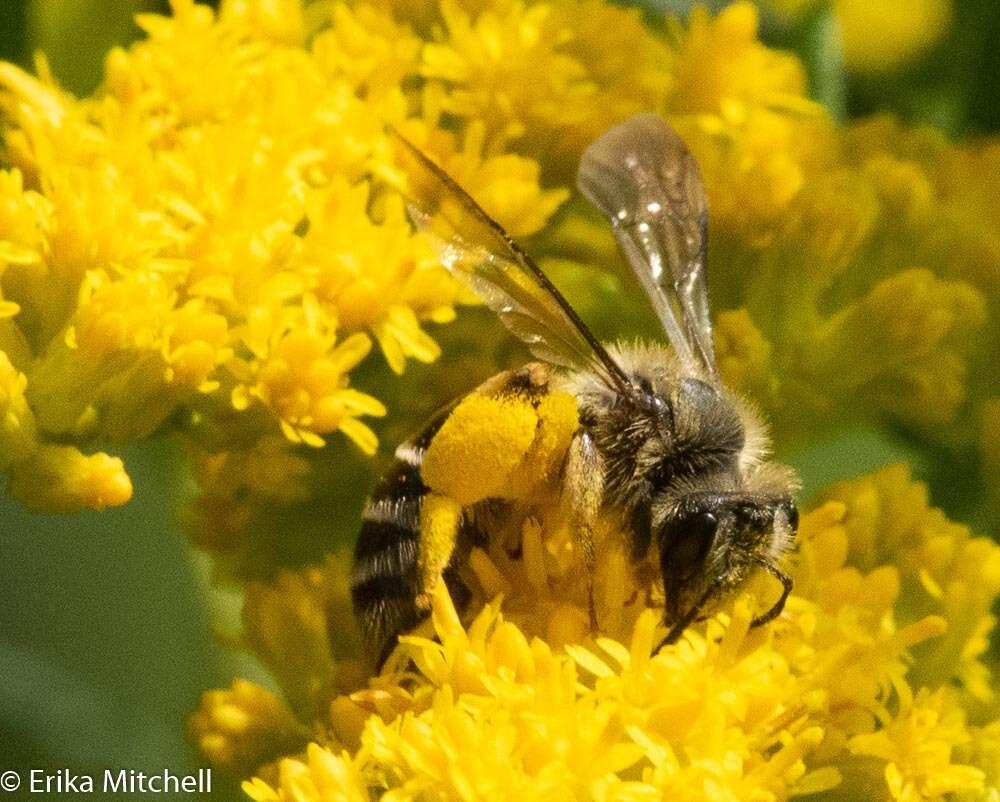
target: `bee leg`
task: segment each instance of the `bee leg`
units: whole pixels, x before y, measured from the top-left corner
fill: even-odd
[[[563,468],[563,500],[568,506],[572,536],[581,549],[588,575],[588,602],[591,631],[595,633],[599,630],[594,594],[594,579],[596,559],[594,529],[603,499],[603,486],[604,482],[603,461],[588,431],[581,429],[574,436],[569,448]]]
[[[449,564],[457,542],[463,516],[462,506],[448,497],[433,493],[424,497],[421,507],[420,518],[420,536],[417,562],[418,582],[419,590],[415,600],[418,610],[425,611],[430,609],[433,592]]]
[[[781,582],[783,588],[782,593],[778,600],[769,610],[762,614],[755,617],[750,624],[751,628],[755,628],[768,623],[776,618],[783,610],[788,597],[793,589],[793,580],[769,562],[763,561],[759,564],[763,569],[769,573]]]
[[[667,634],[653,650],[651,654],[655,656],[664,646],[672,644],[677,641],[691,623],[697,620],[702,608],[719,590],[717,585],[711,585],[685,615],[675,622]]]
[[[594,591],[594,561],[592,558],[588,560],[587,571],[588,569],[588,612],[589,624],[591,635],[597,635],[599,631],[599,624],[596,607]]]

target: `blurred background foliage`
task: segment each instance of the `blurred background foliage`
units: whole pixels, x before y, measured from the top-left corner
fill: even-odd
[[[234,675],[266,682],[260,669],[214,642],[212,626],[229,613],[235,621],[237,601],[207,587],[207,568],[192,551],[178,515],[189,477],[178,475],[176,446],[166,441],[131,449],[127,455],[136,490],[134,501],[120,509],[64,516],[30,514],[4,495],[0,502],[0,769],[36,767],[96,773],[107,766],[182,772],[196,765],[184,742],[185,721],[203,689],[227,685]],[[813,96],[844,120],[886,110],[908,121],[930,123],[956,140],[994,133],[1000,128],[1000,12],[994,0],[920,0],[874,3],[869,0],[775,0],[761,5],[764,42],[796,52],[808,67]],[[34,52],[44,52],[58,81],[80,96],[98,85],[105,51],[140,35],[132,20],[138,11],[168,12],[168,3],[157,0],[5,0],[0,31],[0,57],[30,68]],[[804,474],[807,495],[829,481],[901,458],[916,460],[916,474],[931,480],[933,499],[955,517],[975,525],[977,514],[957,482],[934,482],[934,470],[892,435],[859,429],[789,458]],[[284,526],[283,559],[292,563],[315,559],[314,546],[330,536],[334,521],[344,521],[341,539],[349,538],[364,492],[378,468],[338,437],[323,453],[331,472],[354,481],[331,483],[320,506],[330,517],[316,517],[316,500],[297,519],[293,510]],[[488,320],[484,312],[471,309],[457,325],[442,364],[410,366],[401,386],[411,408],[429,411],[440,403],[441,370],[470,387],[485,368],[475,345],[475,331]],[[369,360],[355,375],[358,386],[386,387],[396,382],[381,361]],[[681,0],[644,0],[648,13],[686,15],[694,4]],[[391,417],[374,428],[387,445],[406,434]],[[495,361],[509,363],[517,346],[505,340]],[[239,792],[218,778],[218,798],[238,798]],[[727,4],[711,2],[712,11]]]

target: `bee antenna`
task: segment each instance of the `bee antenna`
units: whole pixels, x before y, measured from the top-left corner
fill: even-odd
[[[768,561],[761,561],[758,565],[782,583],[783,589],[781,596],[773,606],[766,612],[754,618],[751,622],[751,628],[758,627],[768,623],[776,618],[783,610],[788,597],[793,589],[793,580],[774,565]]]
[[[651,655],[654,656],[665,646],[674,643],[683,633],[690,624],[695,620],[702,608],[716,593],[718,588],[718,584],[712,584],[704,593],[700,599],[691,607],[689,611],[676,622],[673,625],[666,635],[652,651]]]
[[[781,595],[774,605],[766,612],[752,619],[749,627],[754,628],[767,624],[780,615],[793,588],[793,579],[768,561],[761,561],[758,565],[781,582],[783,590]],[[676,642],[690,624],[695,620],[703,606],[714,596],[718,588],[714,583],[709,587],[698,601],[688,612],[671,627],[667,634],[650,653],[654,656],[665,646]]]

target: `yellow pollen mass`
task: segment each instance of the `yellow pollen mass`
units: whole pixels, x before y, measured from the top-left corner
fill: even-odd
[[[421,469],[424,482],[436,492],[466,506],[487,498],[501,495],[512,479],[512,475],[530,449],[534,440],[539,418],[529,401],[516,397],[494,398],[471,394],[455,408],[434,438],[424,457]]]
[[[462,507],[455,501],[447,497],[432,493],[423,498],[420,513],[420,541],[418,563],[421,592],[425,594],[433,589],[447,565],[457,536],[462,514]],[[421,599],[426,607],[428,596]]]
[[[511,475],[507,495],[512,498],[523,498],[556,480],[572,438],[579,427],[578,406],[575,398],[565,392],[544,396],[536,406],[537,424],[534,438],[516,471]]]

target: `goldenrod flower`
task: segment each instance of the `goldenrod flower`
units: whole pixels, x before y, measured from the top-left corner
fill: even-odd
[[[695,9],[685,27],[675,23],[673,33],[676,44],[676,61],[673,67],[674,80],[668,100],[669,106],[677,114],[703,114],[728,118],[733,122],[742,122],[747,113],[759,109],[776,109],[789,108],[805,111],[815,110],[805,98],[805,74],[801,63],[793,56],[766,47],[758,39],[758,12],[750,3],[735,3],[712,19],[704,8]]]
[[[886,761],[885,779],[893,800],[936,799],[955,792],[983,790],[984,772],[972,766],[952,763],[952,750],[967,743],[972,738],[965,726],[962,709],[951,702],[947,689],[943,688],[931,694],[924,688],[886,728],[875,733],[855,736],[848,745],[853,754],[874,757]]]
[[[647,33],[637,9],[619,9],[598,0],[528,3],[506,1],[491,5],[443,0],[439,7],[441,26],[422,50],[421,74],[432,81],[428,90],[439,95],[442,109],[461,117],[484,122],[490,134],[502,141],[524,139],[529,154],[549,154],[548,168],[566,173],[557,156],[577,153],[607,126],[640,110],[659,107],[671,82],[666,69],[670,54],[663,42]]]
[[[39,443],[37,424],[26,395],[27,378],[15,369],[6,354],[0,351],[0,466],[8,475],[8,486],[11,492],[21,498],[29,508],[41,511],[70,511],[85,507],[99,509],[122,504],[131,497],[132,486],[120,460],[100,452],[87,456],[73,447]]]
[[[191,717],[189,724],[190,734],[198,749],[215,765],[232,774],[243,774],[253,771],[270,755],[300,749],[308,739],[308,729],[302,726],[277,696],[263,687],[245,680],[236,680],[230,689],[209,691],[203,694],[201,710]]]
[[[748,629],[754,605],[744,596],[703,630],[650,658],[658,619],[650,609],[640,613],[624,642],[607,637],[555,649],[533,634],[536,624],[518,625],[492,604],[465,628],[442,587],[433,602],[435,639],[404,637],[396,666],[412,661],[417,673],[389,674],[351,697],[355,706],[374,712],[365,725],[357,752],[310,746],[308,761],[283,760],[275,787],[257,779],[245,789],[256,800],[366,796],[371,787],[394,798],[483,798],[515,792],[528,799],[550,794],[604,798],[742,799],[761,793],[777,799],[836,787],[842,778],[836,764],[860,753],[882,758],[888,780],[885,796],[897,792],[897,777],[932,777],[930,792],[982,788],[982,772],[949,761],[950,750],[969,741],[960,723],[939,726],[931,713],[916,712],[947,697],[909,696],[905,650],[944,631],[943,619],[931,617],[897,628],[893,608],[898,587],[888,567],[862,575],[854,568],[838,567],[836,536],[846,505],[832,502],[805,517],[802,530],[809,552],[799,569],[804,593],[795,597],[771,634]],[[376,700],[392,695],[399,701],[389,719]],[[333,705],[332,715],[343,715],[344,705]],[[384,686],[387,680],[401,683],[394,691]]]
[[[988,647],[988,634],[996,623],[991,610],[1000,589],[1000,553],[989,540],[971,537],[968,528],[951,522],[928,504],[926,487],[911,481],[907,468],[893,465],[863,480],[836,484],[826,492],[831,496],[851,500],[852,515],[848,527],[852,560],[865,567],[891,562],[898,566],[902,607],[914,614],[940,614],[950,623],[947,635],[922,648],[914,673],[927,685],[954,683],[980,702],[993,702],[995,693],[989,670],[980,660]]]
[[[865,72],[885,72],[920,55],[944,36],[951,24],[952,6],[951,0],[899,0],[879,4],[876,14],[874,6],[861,0],[837,0],[835,6],[839,25],[843,35],[844,58],[850,67]]]
[[[27,384],[27,378],[15,369],[6,354],[0,352],[0,420],[3,424],[0,428],[0,466],[5,470],[30,456],[35,447],[36,434],[34,420],[24,392]]]
[[[131,490],[118,462],[90,463],[83,474],[75,446],[128,442],[178,422],[209,428],[242,426],[267,439],[280,430],[291,442],[321,447],[331,433],[343,433],[368,455],[375,451],[377,439],[364,420],[385,414],[385,404],[351,384],[351,376],[376,342],[390,368],[401,373],[408,359],[432,362],[441,352],[426,326],[451,321],[459,292],[405,216],[384,121],[393,120],[434,153],[520,236],[540,229],[565,197],[564,189],[541,190],[537,162],[485,141],[480,122],[454,133],[439,123],[442,106],[429,98],[420,118],[407,121],[421,96],[408,88],[420,71],[418,38],[394,40],[383,11],[338,7],[322,20],[296,3],[228,3],[218,14],[189,0],[175,0],[170,18],[143,14],[138,20],[148,38],[107,58],[104,84],[95,97],[77,100],[58,90],[41,61],[37,79],[8,64],[0,65],[0,108],[5,118],[5,161],[13,166],[0,176],[0,345],[28,407],[16,413],[27,434],[4,458],[14,492],[32,507],[67,509],[123,503]],[[45,492],[53,480],[81,485]]]
[[[283,571],[270,583],[257,582],[248,584],[243,611],[243,637],[247,645],[278,678],[292,709],[305,718],[319,713],[335,692],[354,687],[362,675],[359,634],[349,625],[352,621],[347,583],[347,556],[330,557],[324,565],[296,572]]]

